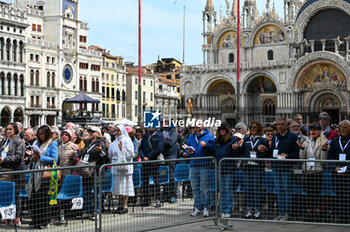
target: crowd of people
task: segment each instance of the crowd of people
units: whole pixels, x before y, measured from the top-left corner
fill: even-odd
[[[274,220],[288,221],[291,215],[291,185],[295,169],[299,165],[305,177],[302,184],[306,192],[305,215],[312,217],[320,210],[322,178],[322,173],[326,170],[333,174],[333,186],[337,197],[335,210],[337,218],[342,221],[350,222],[350,179],[346,164],[340,162],[350,160],[350,121],[344,120],[338,126],[332,125],[330,116],[324,111],[318,121],[305,126],[300,113],[293,119],[281,118],[266,128],[258,121],[251,122],[248,127],[244,122],[237,123],[232,129],[229,124],[224,123],[214,131],[202,126],[192,126],[185,128],[168,127],[163,129],[134,127],[110,124],[101,128],[96,126],[81,128],[69,122],[63,127],[43,125],[35,128],[23,128],[21,123],[9,123],[2,131],[0,139],[0,172],[40,169],[57,166],[62,167],[93,165],[97,171],[103,164],[112,164],[109,171],[113,174],[113,195],[118,197],[117,214],[128,214],[128,204],[137,202],[133,182],[134,168],[140,168],[142,175],[142,204],[149,207],[154,199],[156,207],[162,207],[163,202],[176,203],[178,187],[174,179],[175,159],[185,158],[215,157],[221,173],[220,185],[222,217],[229,218],[233,215],[234,195],[234,174],[239,170],[244,173],[244,191],[246,211],[245,218],[260,219],[262,214],[262,182],[265,171],[274,171],[274,186],[277,191],[277,202],[279,214]],[[0,181],[14,181],[16,186],[16,199],[20,190],[25,188],[30,200],[31,223],[34,228],[46,228],[52,218],[57,219],[61,212],[51,208],[47,180],[42,179],[40,172],[31,174],[27,184],[23,175],[0,175]],[[194,197],[194,210],[191,215],[209,217],[212,200],[209,190],[210,172],[214,167],[210,160],[190,159],[190,183],[184,183],[186,195]],[[94,219],[93,191],[94,183],[93,172],[66,169],[62,173],[60,187],[65,176],[70,175],[82,175],[83,179],[84,217]],[[156,162],[147,162],[140,165],[112,165],[115,164],[159,160],[161,157],[169,161],[165,163],[169,168],[170,182],[161,190],[158,171],[161,164]],[[299,164],[298,162],[281,162],[285,159],[307,159],[311,161]],[[321,163],[314,160],[338,160],[339,163]],[[267,158],[278,159],[277,161],[258,160]],[[229,160],[221,160],[224,158],[237,158]],[[51,212],[44,215],[41,212]],[[239,158],[246,158],[239,162]]]

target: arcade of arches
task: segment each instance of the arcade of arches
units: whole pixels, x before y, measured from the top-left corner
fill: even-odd
[[[8,107],[5,107],[1,110],[0,115],[0,126],[3,127],[4,127],[9,123],[13,121],[14,122],[21,122],[23,125],[24,119],[24,115],[22,109],[18,108],[16,108],[12,116],[11,111]]]

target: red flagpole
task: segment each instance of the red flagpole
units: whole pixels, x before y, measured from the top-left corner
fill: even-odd
[[[240,53],[240,46],[241,42],[240,33],[240,0],[238,0],[237,15],[237,67],[236,71],[237,75],[237,106],[236,115],[237,121],[240,121],[240,107],[241,109],[240,102],[240,64],[241,60]]]
[[[142,72],[141,53],[141,0],[138,0],[139,5],[138,24],[138,38],[139,42],[138,51],[138,76],[139,80],[138,87],[138,122],[140,126],[142,121],[141,100],[141,84]]]
[[[240,82],[240,0],[238,0],[237,15],[237,39],[238,37],[237,42],[237,82]]]

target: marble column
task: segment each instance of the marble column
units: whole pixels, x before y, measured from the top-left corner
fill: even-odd
[[[349,49],[350,43],[349,45],[350,37],[346,37],[348,38],[345,38],[346,44],[346,60],[349,61]]]
[[[321,40],[322,44],[322,51],[325,51],[326,45],[326,40],[324,39]]]
[[[335,48],[335,53],[338,54],[339,53],[339,49],[337,41],[337,39],[333,39]]]
[[[315,47],[315,41],[313,40],[308,41],[310,42],[311,46],[311,52],[313,53],[315,50],[314,51]]]

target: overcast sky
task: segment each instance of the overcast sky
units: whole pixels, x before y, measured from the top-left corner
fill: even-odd
[[[205,7],[206,0],[177,0],[175,5],[173,0],[142,0],[142,64],[144,65],[156,62],[158,58],[158,54],[162,58],[167,58],[172,57],[182,61],[183,33],[183,7],[186,6],[186,45],[185,64],[201,64],[203,59],[201,48],[203,40],[201,35],[202,31],[202,12]],[[111,54],[125,57],[125,61],[131,61],[137,63],[138,35],[138,0],[80,0],[80,20],[89,23],[89,45],[97,45],[111,51]],[[283,0],[275,0],[277,13],[283,18]],[[225,10],[226,6],[225,0],[213,0],[219,18],[219,11],[221,4]],[[260,14],[266,9],[266,0],[257,0],[258,9]],[[242,5],[245,0],[241,0]]]

